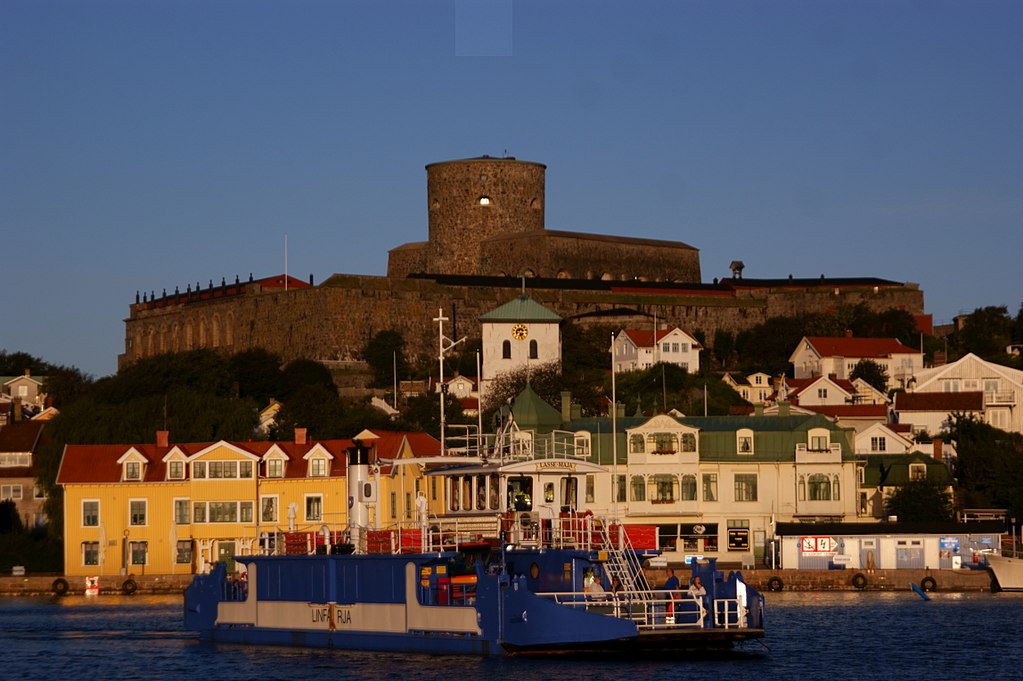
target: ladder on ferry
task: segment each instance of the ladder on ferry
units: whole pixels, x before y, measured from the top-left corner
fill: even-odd
[[[605,566],[609,576],[613,580],[616,576],[621,583],[624,591],[634,594],[643,601],[655,600],[655,595],[649,584],[639,559],[624,528],[620,525],[615,526],[618,537],[612,537],[609,526],[606,522],[598,522],[594,527],[599,533],[602,549],[607,551],[608,557]]]

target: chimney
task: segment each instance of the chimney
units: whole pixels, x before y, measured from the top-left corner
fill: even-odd
[[[759,402],[754,405],[754,416],[760,417],[764,416],[764,404],[761,402]]]
[[[852,338],[853,336],[853,331],[850,329],[846,329],[845,332],[845,337],[848,338]]]
[[[790,416],[790,403],[787,401],[778,401],[778,416],[785,417]]]
[[[29,377],[31,376],[31,372],[30,368],[26,368],[24,371],[24,375],[25,377]]]
[[[571,391],[561,391],[561,418],[563,422],[567,422],[572,419],[571,400]]]
[[[300,428],[296,427],[294,430],[295,444],[302,445],[307,445],[307,428]]]
[[[159,447],[169,447],[169,430],[157,430],[156,433],[156,445]]]
[[[943,440],[939,438],[934,438],[932,442],[933,448],[933,458],[940,462],[944,462],[943,455]]]
[[[19,396],[15,396],[12,401],[13,422],[20,422],[23,416],[22,405],[22,398]]]

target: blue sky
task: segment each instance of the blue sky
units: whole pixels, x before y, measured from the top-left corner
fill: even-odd
[[[986,305],[1006,305],[1015,315],[1023,294],[1023,1],[713,1],[423,0],[403,2],[212,0],[4,0],[0,5],[0,265],[6,285],[0,301],[0,348],[23,351],[100,376],[114,373],[134,292],[283,272],[286,234],[289,273],[321,282],[334,272],[384,275],[389,248],[426,238],[425,164],[485,154],[507,155],[547,164],[547,228],[684,241],[700,248],[704,280],[727,275],[729,261],[743,259],[748,277],[872,276],[918,283],[937,322]]]

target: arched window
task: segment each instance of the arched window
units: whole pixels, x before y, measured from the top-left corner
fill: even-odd
[[[538,346],[537,341],[534,339],[529,341],[529,359],[538,359]]]
[[[643,435],[639,434],[635,434],[630,437],[630,453],[643,453],[645,450],[645,439]]]
[[[509,340],[504,340],[502,344],[502,359],[511,359],[511,344]]]
[[[645,501],[645,481],[643,477],[637,475],[631,477],[631,501]]]
[[[810,500],[819,501],[831,500],[831,482],[828,476],[823,474],[814,474],[809,476],[809,490]]]
[[[681,499],[684,501],[696,501],[696,476],[691,474],[682,475],[681,488]]]
[[[836,501],[840,500],[840,483],[839,478],[837,475],[833,477],[832,488],[832,499]]]

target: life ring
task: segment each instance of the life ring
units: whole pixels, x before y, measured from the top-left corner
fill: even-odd
[[[769,591],[774,592],[779,592],[783,590],[784,586],[784,582],[780,577],[776,576],[772,576],[767,583],[767,587]]]
[[[864,589],[867,585],[867,580],[866,576],[862,573],[856,573],[851,579],[852,586],[860,590]]]
[[[54,594],[58,596],[63,596],[67,594],[69,590],[69,584],[67,580],[63,578],[57,578],[52,582],[51,588]]]
[[[931,592],[937,590],[937,585],[936,581],[933,577],[927,576],[922,579],[920,583],[920,587],[926,592]]]
[[[138,588],[138,584],[133,579],[129,578],[122,583],[121,588],[123,594],[128,595],[132,595],[136,592]]]

